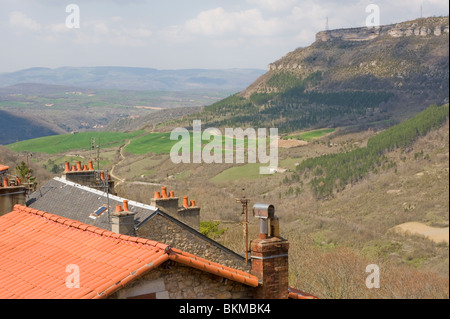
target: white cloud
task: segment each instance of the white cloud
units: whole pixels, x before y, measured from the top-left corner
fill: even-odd
[[[196,18],[186,21],[184,25],[176,27],[172,26],[170,30],[177,30],[178,33],[183,32],[194,35],[210,36],[219,37],[228,35],[251,36],[271,36],[281,31],[283,23],[279,18],[264,19],[261,12],[257,9],[229,12],[220,7],[218,8],[204,11],[198,14]]]
[[[21,12],[15,11],[9,15],[9,22],[11,26],[25,29],[36,32],[41,30],[41,25],[37,22],[30,18],[25,14]]]
[[[257,5],[267,10],[272,11],[283,11],[289,9],[299,1],[297,0],[247,0],[247,3],[254,5]]]

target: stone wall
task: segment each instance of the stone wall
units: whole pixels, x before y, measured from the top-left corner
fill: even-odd
[[[0,187],[0,216],[11,212],[16,204],[25,205],[26,201],[26,188],[22,186],[18,186],[16,187]]]
[[[204,236],[192,229],[190,231],[169,219],[163,216],[158,214],[142,226],[136,230],[137,237],[141,237],[151,239],[192,254],[214,262],[219,263],[225,266],[249,272],[251,267],[250,263],[246,263],[244,259],[224,249],[218,244],[215,245]]]
[[[253,299],[255,288],[195,269],[169,260],[158,268],[151,271],[139,279],[134,281],[110,297],[110,299],[142,298],[163,299]]]

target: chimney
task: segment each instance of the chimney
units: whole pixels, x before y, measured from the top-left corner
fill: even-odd
[[[65,172],[70,172],[70,166],[69,162],[65,162]]]
[[[87,165],[84,165],[83,167],[83,171],[88,171],[88,169]]]
[[[72,165],[71,172],[76,172],[76,168],[77,167],[73,166]]]
[[[195,201],[191,201],[189,204],[189,200],[188,196],[184,196],[183,199],[183,203],[182,207],[179,208],[177,212],[178,218],[186,224],[193,228],[197,230],[200,230],[200,207],[196,207]]]
[[[134,225],[135,213],[129,211],[128,202],[127,200],[123,200],[123,209],[121,205],[117,205],[115,211],[111,216],[111,231],[120,234],[134,236],[135,234],[135,227]]]
[[[279,236],[279,225],[278,220],[275,216],[274,205],[259,204],[255,204],[253,208],[253,215],[260,220],[260,233],[257,239],[252,241],[251,246],[251,273],[259,278],[260,284],[256,289],[255,294],[255,299],[288,299],[289,293],[288,289],[289,285],[289,269],[288,258],[289,242]]]
[[[178,202],[179,198],[175,197],[175,195],[173,191],[171,191],[171,195],[173,195],[173,197],[168,197],[167,194],[167,187],[162,187],[160,192],[155,192],[154,198],[152,199],[151,200],[151,205],[156,207],[162,211],[176,218],[176,216],[178,208]]]
[[[81,162],[82,161],[77,161],[76,165],[77,171],[82,171]]]
[[[103,170],[100,174],[100,177],[101,181],[105,181],[105,175]]]
[[[89,162],[89,167],[88,165],[89,171],[94,171],[93,163],[91,159]]]
[[[3,187],[9,187],[9,183],[8,178],[4,177],[6,178],[3,178]]]

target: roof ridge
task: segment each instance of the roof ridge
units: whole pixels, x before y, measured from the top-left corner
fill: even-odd
[[[149,209],[155,211],[157,210],[157,208],[153,206],[135,201],[130,200],[122,197],[110,194],[107,194],[107,193],[100,190],[96,189],[69,181],[65,179],[58,177],[54,177],[53,180],[79,189],[82,190],[87,191],[94,194],[102,196],[109,196],[110,199],[115,200],[121,202],[124,200],[127,200],[130,206],[134,206],[145,209]]]
[[[16,211],[34,215],[39,216],[48,220],[65,226],[74,228],[79,229],[83,231],[88,232],[104,237],[119,239],[125,241],[147,245],[160,249],[164,251],[168,250],[170,246],[162,243],[143,238],[136,237],[115,233],[111,231],[94,226],[89,225],[75,220],[69,219],[53,214],[18,204],[14,206],[14,211]]]

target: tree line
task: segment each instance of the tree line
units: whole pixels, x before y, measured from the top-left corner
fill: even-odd
[[[310,179],[310,185],[314,195],[318,198],[326,198],[332,195],[334,191],[342,190],[346,185],[357,182],[371,172],[375,173],[383,169],[389,169],[396,166],[395,162],[391,161],[386,157],[386,153],[395,149],[408,147],[420,137],[425,135],[433,129],[439,128],[447,120],[449,112],[449,104],[442,106],[433,105],[410,119],[402,123],[392,127],[380,133],[369,139],[367,147],[363,148],[358,148],[346,153],[331,154],[305,160],[297,168],[296,176],[291,181],[297,181],[301,178]],[[288,180],[284,182],[291,182]]]

